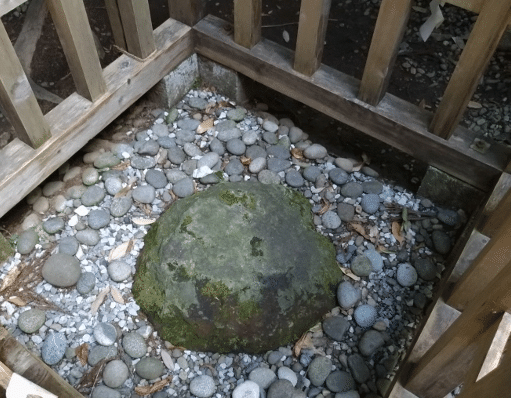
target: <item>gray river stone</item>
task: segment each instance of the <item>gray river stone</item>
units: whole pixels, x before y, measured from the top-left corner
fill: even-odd
[[[294,188],[297,188],[303,186],[305,182],[301,174],[297,170],[293,169],[292,169],[287,172],[285,177],[286,183],[290,186]]]
[[[371,261],[372,267],[372,271],[374,272],[378,272],[382,271],[383,267],[383,259],[381,255],[375,250],[373,250],[375,249],[365,250],[364,255]]]
[[[237,122],[241,121],[245,118],[246,114],[246,110],[244,108],[238,107],[237,108],[229,110],[226,115],[228,119]]]
[[[378,331],[374,330],[367,330],[359,341],[359,349],[362,355],[369,357],[380,347],[384,344],[384,340],[382,336]]]
[[[292,384],[289,380],[276,380],[269,388],[267,394],[267,398],[293,398],[293,393],[294,395],[295,390]]]
[[[321,145],[317,144],[312,144],[304,150],[304,156],[308,159],[316,160],[317,159],[321,159],[327,156],[327,152],[326,148]]]
[[[163,148],[168,149],[176,146],[176,140],[177,139],[166,136],[162,137],[159,137],[158,140],[158,144]]]
[[[337,209],[337,213],[341,220],[345,222],[349,222],[353,219],[355,212],[355,208],[353,205],[346,203],[339,203]]]
[[[356,323],[361,327],[365,328],[370,327],[375,323],[377,315],[376,309],[372,306],[364,304],[357,307],[353,313],[353,317]]]
[[[436,230],[432,233],[431,237],[433,242],[434,248],[437,252],[444,255],[449,253],[451,248],[451,241],[449,237],[444,231]]]
[[[192,178],[187,177],[187,178],[182,179],[175,183],[172,190],[173,190],[174,194],[181,198],[184,198],[189,196],[193,194],[195,189],[194,183]]]
[[[81,197],[81,201],[84,206],[94,206],[98,204],[104,199],[105,195],[105,190],[97,185],[93,185],[93,186],[88,187]]]
[[[37,309],[31,309],[26,311],[25,311],[20,314],[18,320],[18,326],[23,332],[31,334],[36,332],[42,327],[46,320],[46,316],[44,311]]]
[[[316,180],[322,173],[321,169],[316,166],[310,166],[306,168],[305,169],[303,173],[304,178],[308,180],[309,181],[314,183]]]
[[[136,169],[143,170],[153,168],[156,164],[156,158],[154,157],[150,157],[136,156],[136,155],[131,158],[131,167],[135,168]]]
[[[148,316],[164,338],[191,349],[224,352],[243,350],[250,352],[263,352],[293,340],[317,322],[323,313],[335,304],[330,289],[340,281],[342,274],[335,261],[335,251],[331,242],[313,229],[310,204],[301,194],[280,185],[267,185],[255,183],[222,183],[186,199],[178,201],[153,224],[145,239],[144,249],[139,257],[133,290],[137,303]]]
[[[373,271],[373,267],[370,259],[364,255],[359,255],[353,259],[350,267],[353,273],[358,276],[363,277],[369,276],[369,274]]]
[[[190,383],[190,392],[195,396],[199,398],[206,398],[210,397],[215,393],[216,389],[215,381],[211,376],[207,375],[201,375],[194,378]],[[258,398],[257,396],[253,398]]]
[[[286,159],[286,160],[291,158],[291,154],[289,150],[285,146],[281,145],[273,145],[268,147],[267,151],[268,155],[278,158],[282,159]]]
[[[364,359],[360,354],[354,354],[349,356],[347,360],[349,368],[353,377],[357,382],[361,384],[366,382],[370,377],[370,371]]]
[[[95,326],[93,331],[94,337],[99,344],[105,346],[110,346],[114,344],[117,338],[117,332],[115,326],[109,323],[104,322],[100,322]]]
[[[318,387],[322,385],[330,374],[332,370],[332,360],[324,356],[319,356],[314,358],[310,364],[308,370],[308,377],[313,385]]]
[[[328,389],[333,392],[344,392],[352,390],[356,387],[355,381],[351,375],[347,372],[338,370],[331,373],[326,379],[325,383]]]
[[[110,223],[110,214],[107,210],[101,209],[97,209],[95,210],[91,210],[88,215],[88,224],[90,228],[97,230],[102,228],[106,226]]]
[[[81,274],[80,263],[78,259],[67,254],[61,253],[56,253],[49,257],[46,261],[42,269],[42,275],[45,281],[56,287],[69,287],[76,284]]]
[[[181,129],[194,131],[199,127],[200,123],[198,120],[192,119],[182,119],[177,122],[177,126]]]
[[[246,156],[252,159],[257,159],[255,158],[261,157],[266,158],[267,154],[266,150],[260,146],[258,145],[251,145],[253,146],[248,147],[246,151]]]
[[[342,341],[343,338],[346,332],[349,328],[350,324],[343,316],[333,316],[328,318],[323,321],[323,329],[326,334],[334,340],[338,341]]]
[[[152,186],[157,189],[164,188],[167,184],[168,182],[166,177],[164,173],[160,170],[151,169],[146,172],[145,178],[146,182]]]
[[[91,272],[86,272],[82,273],[76,284],[76,288],[79,293],[84,295],[87,294],[93,290],[95,286],[96,280],[95,274]]]
[[[91,398],[121,398],[122,394],[118,391],[109,387],[101,385],[95,387],[93,392]]]
[[[264,141],[271,145],[274,145],[278,143],[278,140],[276,134],[272,132],[267,131],[265,132],[264,132],[262,136]]]
[[[43,230],[49,234],[54,234],[61,231],[64,227],[65,225],[64,220],[60,217],[53,217],[43,222]]]
[[[110,207],[110,212],[113,217],[121,217],[127,213],[131,207],[133,203],[131,196],[124,196],[122,197],[114,198]]]
[[[77,232],[75,236],[78,241],[83,244],[90,246],[94,246],[99,242],[100,238],[100,237],[97,231],[89,228],[90,229],[85,229]]]
[[[131,266],[123,261],[119,260],[115,260],[109,264],[108,268],[107,268],[109,276],[113,281],[118,282],[123,282],[131,276]]]
[[[200,156],[203,154],[200,148],[196,145],[192,143],[185,143],[183,148],[185,153],[189,156],[191,157]]]
[[[108,194],[113,196],[117,194],[122,188],[122,183],[121,179],[114,177],[112,177],[105,180],[105,188]]]
[[[17,244],[17,251],[21,254],[29,254],[35,247],[35,246],[39,241],[39,237],[37,233],[32,229],[28,229],[22,233],[18,239]]]
[[[221,141],[216,138],[212,140],[210,144],[210,150],[215,153],[216,153],[220,156],[221,156],[225,153],[225,149],[224,145]]]
[[[42,190],[42,194],[46,197],[49,197],[54,195],[62,189],[63,189],[65,185],[64,182],[60,181],[52,181],[45,184]]]
[[[47,336],[43,344],[41,352],[43,361],[50,366],[55,365],[64,357],[67,346],[67,342],[64,333],[52,333]]]
[[[371,194],[375,194],[379,195],[382,192],[383,188],[383,184],[380,182],[376,180],[370,180],[362,183],[363,191],[366,193]]]
[[[217,153],[213,152],[209,152],[203,155],[201,159],[198,160],[197,164],[197,168],[201,169],[200,168],[205,166],[210,168],[211,169],[220,161],[220,157]]]
[[[87,361],[90,366],[94,366],[98,363],[103,359],[109,359],[115,357],[117,354],[118,349],[114,345],[110,346],[106,347],[106,346],[97,345],[90,350]]]
[[[287,169],[291,166],[291,162],[290,161],[278,158],[269,158],[267,162],[268,168],[270,170],[277,173],[281,171],[283,171]]]
[[[274,371],[268,368],[259,367],[250,372],[249,376],[249,380],[254,382],[259,385],[260,388],[264,390],[268,388],[277,378],[277,376]]]
[[[232,158],[227,164],[224,170],[229,176],[242,174],[243,170],[244,172],[244,167],[240,160],[236,158]]]
[[[396,278],[399,284],[404,287],[409,287],[414,285],[417,281],[418,276],[416,271],[414,267],[408,263],[403,263],[398,265],[397,273],[396,274]]]
[[[194,141],[195,139],[195,132],[194,132],[190,130],[181,130],[176,132],[176,143],[180,145],[182,145],[186,143],[190,143]]]
[[[258,158],[253,159],[249,166],[249,171],[252,173],[257,174],[261,171],[266,167],[266,158],[262,157],[258,157]]]
[[[202,98],[198,97],[191,97],[188,101],[188,103],[191,107],[196,108],[202,110],[206,109],[206,108],[208,105],[208,101]]]
[[[379,195],[373,194],[367,194],[362,197],[361,204],[363,211],[369,214],[374,214],[378,210],[380,203],[380,199]]]
[[[94,163],[94,167],[101,169],[112,167],[113,167],[121,163],[121,160],[113,153],[109,151],[102,154],[95,159]]]
[[[238,139],[242,137],[242,134],[239,128],[233,128],[227,130],[219,131],[217,136],[216,138],[221,141],[223,142],[227,142],[232,139]]]
[[[357,302],[361,300],[362,296],[360,289],[359,289],[352,285],[349,281],[345,281],[340,284],[337,290],[337,295],[338,301],[341,307],[346,310],[352,308]]]
[[[181,170],[177,169],[170,169],[166,171],[166,177],[170,183],[174,184],[181,180],[185,178],[187,178],[187,174]]]
[[[164,366],[161,360],[153,357],[144,357],[136,364],[135,369],[137,374],[142,378],[150,380],[156,379],[162,375],[164,370]]]
[[[345,184],[348,180],[349,176],[348,175],[343,169],[339,168],[334,168],[330,170],[328,174],[330,179],[336,184],[339,185]]]
[[[414,267],[420,277],[425,280],[428,281],[435,279],[437,271],[436,267],[433,262],[430,258],[417,258],[414,263]]]
[[[335,211],[327,211],[322,215],[321,219],[324,227],[330,229],[337,229],[341,224],[341,220]]]
[[[130,372],[126,364],[121,360],[111,360],[105,367],[103,371],[103,381],[108,387],[113,388],[117,388],[123,385],[129,376]]]
[[[155,123],[151,128],[152,131],[156,136],[161,137],[168,136],[169,132],[168,126],[162,123]]]
[[[149,185],[143,185],[141,186],[137,186],[133,191],[132,196],[133,200],[137,201],[138,202],[148,204],[153,202],[156,196],[155,188],[153,186]]]
[[[341,195],[351,198],[357,198],[361,196],[363,192],[363,188],[361,184],[357,182],[349,182],[345,184],[344,184],[341,189]]]
[[[169,160],[174,164],[179,165],[184,162],[185,158],[186,160],[186,155],[183,150],[179,147],[173,147],[168,149],[168,151],[167,155]]]
[[[226,148],[228,152],[234,155],[242,155],[244,154],[246,150],[246,146],[242,140],[238,138],[233,138],[226,142]]]
[[[133,358],[140,358],[146,354],[147,350],[147,344],[144,339],[139,333],[135,332],[130,332],[124,336],[122,343],[124,349],[127,354]]]
[[[99,180],[99,173],[97,169],[92,167],[88,167],[90,168],[85,169],[82,174],[82,181],[84,185],[88,186],[96,184]]]
[[[147,140],[142,143],[138,149],[138,151],[139,155],[146,156],[154,156],[158,154],[159,148],[157,141],[153,140]]]

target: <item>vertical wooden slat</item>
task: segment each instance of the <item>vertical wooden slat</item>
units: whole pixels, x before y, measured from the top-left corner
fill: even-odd
[[[383,0],[381,4],[377,21],[375,27],[364,71],[358,96],[359,99],[374,106],[378,104],[386,92],[402,38],[403,38],[412,8],[412,0]]]
[[[494,279],[479,294],[475,295],[465,310],[453,324],[424,355],[413,370],[404,387],[422,398],[435,398],[444,396],[461,382],[467,371],[467,367],[477,351],[478,339],[484,338],[484,334],[490,332],[491,326],[500,321],[504,312],[511,308],[511,260]]]
[[[106,92],[106,88],[99,59],[83,2],[80,0],[47,0],[47,4],[51,14],[72,74],[78,94],[92,101],[94,101]]]
[[[314,74],[321,64],[328,20],[331,2],[330,0],[302,0],[301,4],[297,40],[294,63],[294,69],[299,72],[308,76]]]
[[[186,24],[190,26],[194,25],[205,16],[205,0],[169,0],[169,9],[170,17],[181,22]]]
[[[262,5],[262,0],[234,0],[234,39],[236,43],[250,49],[261,40],[261,27]]]
[[[499,216],[504,220],[501,227],[485,246],[481,252],[456,284],[446,302],[449,305],[461,311],[466,307],[473,297],[484,289],[511,259],[511,209],[508,208]]]
[[[462,117],[467,105],[476,89],[481,77],[489,62],[511,18],[511,0],[486,0],[458,62],[437,110],[430,125],[430,131],[439,136],[448,139],[458,124]]]
[[[122,49],[127,50],[126,40],[125,42],[123,27],[120,14],[119,8],[117,4],[117,0],[105,0],[106,9],[110,23],[115,44]]]
[[[29,82],[6,31],[3,24],[0,21],[0,54],[2,54],[2,59],[0,63],[0,101],[3,111],[15,129],[19,139],[31,146],[36,148],[43,144],[51,136],[49,127],[46,122],[32,90]]]
[[[123,30],[128,52],[140,58],[145,58],[155,51],[155,44],[150,13],[149,5],[147,0],[117,0],[118,5],[122,22]]]
[[[497,204],[489,203],[487,206],[490,213],[488,214],[483,214],[483,219],[478,227],[482,233],[490,237],[492,237],[502,226],[505,222],[506,218],[501,216],[511,209],[511,175],[504,172],[496,186],[501,191],[507,191]],[[494,206],[494,208],[490,207]]]

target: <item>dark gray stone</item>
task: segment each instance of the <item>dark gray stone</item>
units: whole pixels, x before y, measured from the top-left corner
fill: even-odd
[[[432,261],[428,258],[417,258],[414,263],[414,267],[418,275],[423,279],[427,281],[434,280],[436,276],[437,271],[436,267]]]
[[[133,200],[134,200],[141,203],[149,204],[153,202],[155,198],[156,194],[155,189],[153,186],[149,185],[144,185],[140,186],[137,186],[133,191],[132,196]]]
[[[374,330],[367,330],[359,341],[359,349],[362,355],[368,357],[372,355],[378,348],[384,345],[384,340],[382,336],[378,331]]]
[[[60,217],[53,217],[43,222],[43,230],[49,234],[54,234],[58,232],[62,231],[65,225],[64,220]]]
[[[265,158],[267,157],[267,153],[265,149],[257,145],[251,145],[253,146],[248,147],[246,151],[246,156],[250,158],[251,159],[255,159],[260,157]]]
[[[319,356],[315,358],[310,364],[308,370],[308,377],[311,382],[311,384],[318,387],[323,385],[323,384],[332,371],[332,361],[328,358],[323,356]]]
[[[290,161],[278,158],[269,158],[267,161],[267,165],[269,170],[274,172],[277,173],[281,171],[283,171],[287,169],[291,166],[291,162]]]
[[[155,188],[158,189],[164,188],[167,184],[168,183],[167,179],[162,171],[153,169],[151,169],[146,172],[145,178],[146,182]]]
[[[151,380],[155,379],[159,377],[163,374],[164,368],[162,361],[156,358],[152,357],[144,357],[136,364],[135,368],[136,372],[140,377],[144,379]]]
[[[378,210],[380,203],[380,199],[379,195],[373,194],[366,194],[362,197],[361,204],[363,211],[369,214],[374,214]]]
[[[326,318],[323,322],[323,330],[328,336],[334,340],[338,341],[342,341],[344,335],[349,328],[350,324],[343,316],[331,316],[333,317]]]
[[[192,119],[182,119],[177,122],[177,126],[181,129],[186,130],[190,130],[194,131],[199,127],[200,123],[198,120]]]
[[[436,230],[432,233],[431,237],[433,242],[434,249],[439,253],[444,255],[449,253],[451,249],[451,241],[449,237],[444,231]]]
[[[373,271],[373,267],[371,262],[369,258],[364,255],[361,255],[357,256],[353,259],[350,267],[353,273],[358,276],[363,277],[369,276],[369,274]]]
[[[77,282],[76,287],[76,288],[79,293],[84,295],[87,294],[93,290],[95,286],[96,280],[94,273],[90,272],[83,272]]]
[[[244,172],[244,167],[240,160],[237,158],[232,158],[226,165],[224,170],[229,176],[242,174],[243,170]]]
[[[361,300],[362,296],[360,289],[359,289],[352,285],[349,281],[345,281],[340,284],[337,290],[337,298],[339,303],[342,308],[346,310],[352,308],[357,302]]]
[[[363,188],[362,185],[356,182],[349,182],[345,184],[344,184],[341,189],[341,195],[352,198],[357,198],[361,196],[363,192]]]
[[[183,198],[189,196],[193,194],[195,189],[194,183],[192,178],[187,177],[178,181],[178,182],[174,184],[173,190],[174,194],[181,198]]]
[[[130,163],[133,168],[141,170],[152,168],[156,165],[156,159],[153,157],[144,157],[136,155],[131,157],[131,159]]]
[[[81,274],[80,263],[75,257],[61,253],[56,253],[49,257],[46,261],[42,269],[42,275],[45,281],[56,287],[69,287],[76,284]]]
[[[289,380],[275,380],[269,388],[267,394],[267,398],[292,398],[295,390],[292,384]]]
[[[18,239],[17,244],[17,251],[21,254],[28,254],[34,249],[36,244],[40,241],[37,233],[32,229],[28,229],[22,233]]]
[[[370,180],[362,183],[363,191],[366,193],[371,194],[375,194],[379,195],[382,192],[383,188],[383,184],[380,182],[376,180]]]
[[[93,185],[93,186],[88,187],[81,197],[80,199],[82,204],[85,206],[93,206],[97,205],[104,199],[105,195],[105,190],[97,185]]]
[[[349,356],[347,360],[348,366],[355,381],[361,384],[366,382],[370,377],[370,371],[364,359],[360,354],[354,354]]]
[[[94,246],[98,243],[100,239],[99,235],[97,231],[92,229],[85,229],[77,232],[75,236],[78,241],[83,244],[90,246]]]
[[[168,159],[174,164],[179,165],[186,159],[186,155],[183,150],[179,147],[172,147],[168,149],[167,154]]]
[[[297,188],[303,186],[305,182],[301,174],[297,170],[293,169],[292,169],[287,172],[285,177],[286,183],[290,186],[294,188]]]
[[[328,174],[331,181],[338,185],[342,185],[346,183],[347,182],[349,177],[348,175],[343,169],[339,168],[334,168],[330,170]]]
[[[327,388],[331,391],[336,393],[339,392],[344,392],[348,391],[353,390],[356,386],[355,382],[352,376],[348,372],[338,370],[331,373],[326,379],[325,383]]]
[[[110,216],[109,212],[103,209],[98,209],[96,210],[91,210],[88,215],[88,224],[90,228],[98,230],[106,226],[110,223]]]
[[[160,147],[159,146],[157,141],[151,140],[147,140],[142,143],[138,150],[138,154],[142,156],[153,156],[157,155]]]
[[[355,208],[353,205],[346,203],[339,203],[337,209],[337,213],[341,220],[345,222],[349,222],[353,219],[355,212]]]

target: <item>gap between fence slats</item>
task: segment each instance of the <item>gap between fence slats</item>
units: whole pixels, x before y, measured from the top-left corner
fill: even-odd
[[[310,76],[314,74],[321,64],[331,2],[330,0],[302,0],[301,3],[297,40],[294,62],[294,69],[299,72],[305,75]]]
[[[77,93],[91,101],[95,100],[105,93],[106,88],[99,59],[83,2],[82,0],[47,0],[47,4],[59,37],[75,84]]]
[[[467,270],[456,284],[446,301],[448,304],[461,311],[467,306],[474,296],[480,292],[490,284],[494,278],[504,267],[511,258],[511,251],[510,247],[511,237],[511,212],[509,207],[499,216],[504,220],[500,229],[493,236]],[[506,200],[511,194],[511,193],[507,195]]]
[[[3,24],[0,21],[0,54],[2,54],[2,60],[0,63],[0,100],[3,111],[15,130],[18,138],[27,144],[35,148],[39,147],[51,136],[49,127],[45,120],[31,87],[27,77],[11,43]]]
[[[441,101],[430,125],[430,131],[443,138],[449,138],[461,119],[468,103],[473,95],[486,68],[504,32],[511,17],[511,0],[486,0],[448,84]]]
[[[169,0],[169,9],[170,17],[174,19],[190,26],[194,25],[201,19],[205,16],[205,0]]]
[[[105,0],[105,5],[107,13],[110,23],[115,44],[122,49],[127,50],[126,40],[125,40],[123,28],[119,8],[117,4],[117,0]]]
[[[250,49],[261,40],[261,35],[262,0],[234,0],[234,41],[238,44],[246,48]]]
[[[292,70],[293,52],[270,41],[264,39],[250,51],[236,44],[225,30],[226,22],[209,15],[196,25],[196,52],[214,61],[231,68],[279,92],[316,109],[325,114],[351,126],[399,149],[485,191],[489,191],[508,163],[509,153],[496,150],[483,154],[470,149],[474,133],[460,126],[452,140],[446,141],[428,132],[427,123],[430,117],[430,113],[392,95],[386,95],[377,108],[370,109],[366,104],[356,98],[360,81],[322,64],[312,79]]]
[[[472,294],[472,299],[466,308],[459,317],[425,354],[419,361],[405,384],[405,388],[422,398],[434,398],[443,397],[463,381],[469,366],[475,355],[481,337],[486,333],[491,333],[491,326],[500,321],[502,314],[511,308],[511,291],[509,287],[511,283],[511,262],[510,260],[485,288],[477,294]]]
[[[412,8],[412,0],[397,1],[395,0],[383,0],[381,5],[372,40],[362,79],[358,98],[371,105],[376,106],[384,95],[387,89],[400,45],[403,38]]]
[[[148,0],[122,0],[117,2],[122,23],[123,30],[128,52],[140,58],[145,58],[155,51],[155,44]]]
[[[122,55],[104,69],[104,74],[108,89],[107,93],[93,104],[76,93],[70,96],[45,116],[52,129],[53,137],[37,150],[26,152],[27,146],[16,140],[10,143],[0,151],[0,191],[3,195],[0,204],[0,218],[2,216],[88,142],[173,69],[193,53],[193,39],[191,29],[185,25],[173,20],[168,20],[154,31],[157,50],[153,56],[142,62],[138,62],[126,55]]]

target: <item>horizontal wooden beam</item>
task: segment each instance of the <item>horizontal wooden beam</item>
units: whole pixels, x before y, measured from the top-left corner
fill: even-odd
[[[29,0],[0,0],[0,16],[2,16]]]
[[[73,94],[48,113],[45,117],[52,130],[52,138],[36,150],[27,151],[28,147],[18,140],[12,142],[0,152],[0,196],[2,200],[0,204],[0,217],[3,215],[68,159],[173,69],[193,53],[192,29],[174,20],[168,20],[155,30],[156,51],[147,59],[142,62],[137,61],[124,54],[107,67],[103,72],[108,91],[93,104],[77,94]]]
[[[459,126],[450,140],[444,140],[428,132],[427,127],[431,117],[431,113],[389,94],[385,96],[378,106],[373,107],[357,99],[358,88],[360,84],[358,80],[324,65],[320,67],[312,78],[300,74],[293,70],[293,52],[273,42],[263,39],[250,50],[236,44],[224,29],[228,22],[209,15],[193,27],[196,33],[196,51],[200,54],[237,71],[279,92],[297,100],[421,160],[426,162],[484,191],[490,190],[502,171],[507,166],[510,155],[509,151],[500,146],[493,146],[485,155],[469,148],[475,137],[474,132]]]

